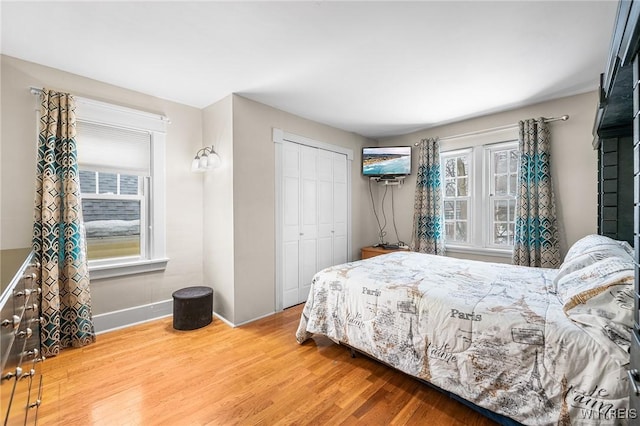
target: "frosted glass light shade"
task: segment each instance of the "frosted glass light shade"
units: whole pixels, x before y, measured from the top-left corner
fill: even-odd
[[[212,152],[208,157],[207,165],[207,169],[211,169],[215,168],[219,166],[221,162],[220,158],[218,154],[214,152]]]
[[[207,147],[198,150],[194,159],[192,162],[191,169],[194,172],[204,172],[213,169],[217,167],[221,164],[221,160],[219,156],[215,151],[213,146]]]

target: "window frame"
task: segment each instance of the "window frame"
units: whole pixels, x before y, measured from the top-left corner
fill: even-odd
[[[444,217],[444,204],[448,201],[454,201],[454,220],[456,224],[459,221],[455,217],[455,205],[457,201],[467,201],[467,242],[456,241],[452,246],[472,247],[472,237],[474,229],[472,217],[474,210],[473,190],[475,182],[474,176],[473,151],[471,148],[457,150],[445,152],[440,155],[440,161],[442,173],[442,179],[443,185],[442,189],[443,213]],[[467,196],[446,196],[446,171],[445,162],[451,158],[458,158],[463,156],[468,156],[467,185]],[[446,219],[445,221],[445,236],[446,234]],[[460,176],[455,175],[456,180]],[[456,191],[457,193],[457,184]]]
[[[143,189],[146,202],[145,210],[146,216],[146,222],[144,228],[141,219],[140,232],[145,234],[145,249],[144,256],[117,257],[104,259],[88,260],[90,279],[98,279],[164,270],[169,260],[166,256],[166,204],[165,200],[166,182],[165,170],[166,166],[165,150],[166,140],[166,125],[170,122],[167,118],[160,115],[89,99],[76,97],[76,114],[77,120],[102,125],[148,132],[150,137],[150,176],[144,179]]]
[[[100,192],[100,180],[99,175],[103,172],[79,168],[81,172],[89,172],[95,174],[96,188],[96,192],[82,192],[82,201],[89,200],[111,200],[138,201],[140,204],[139,242],[140,246],[140,254],[132,256],[122,256],[105,258],[90,260],[92,265],[110,265],[116,260],[143,260],[147,259],[147,248],[149,244],[148,230],[148,219],[149,215],[148,200],[149,177],[139,176],[138,187],[138,194],[120,194],[120,188],[121,174],[119,171],[109,172],[116,175],[116,193],[112,193]]]
[[[484,247],[486,248],[500,250],[507,250],[511,253],[513,249],[513,244],[507,247],[505,245],[497,244],[493,242],[495,218],[493,206],[493,201],[514,201],[514,221],[515,219],[515,210],[517,207],[517,195],[519,168],[519,156],[516,165],[516,170],[515,195],[511,196],[508,194],[499,196],[495,194],[494,180],[495,172],[495,165],[492,159],[492,154],[499,151],[507,151],[518,150],[518,140],[483,145],[485,160],[483,164],[485,168],[487,190],[483,198],[485,218],[483,222],[483,227],[486,233],[483,239]],[[507,187],[509,187],[509,180],[508,178],[511,173],[507,169]],[[507,223],[509,218],[507,212]],[[515,230],[515,222],[514,224],[514,232]]]
[[[450,143],[444,142],[440,149],[441,165],[443,165],[442,157],[449,157],[466,150],[470,152],[470,180],[469,189],[471,201],[469,216],[469,243],[462,244],[458,242],[453,243],[445,241],[445,248],[447,252],[493,256],[500,257],[512,257],[513,246],[506,247],[502,245],[491,244],[491,202],[489,197],[491,188],[490,159],[491,152],[512,147],[518,148],[517,136],[504,130],[503,135],[483,135],[473,138],[463,138]],[[445,189],[443,176],[442,180],[443,218],[444,212]],[[444,222],[446,228],[446,218]]]

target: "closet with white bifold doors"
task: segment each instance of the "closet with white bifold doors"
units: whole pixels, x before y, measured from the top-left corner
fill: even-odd
[[[347,262],[348,254],[348,165],[347,155],[329,150],[284,140],[282,144],[281,163],[281,230],[282,234],[281,255],[282,307],[286,308],[306,301],[314,274],[320,270],[333,265]]]

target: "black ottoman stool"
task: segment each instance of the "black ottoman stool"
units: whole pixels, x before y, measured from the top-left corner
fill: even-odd
[[[206,326],[212,322],[213,302],[213,291],[210,287],[198,286],[193,287],[189,287],[178,290],[173,293],[173,327],[178,330],[192,330]]]

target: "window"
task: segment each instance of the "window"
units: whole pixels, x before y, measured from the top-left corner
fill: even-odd
[[[80,180],[82,195],[82,208],[87,240],[87,253],[90,260],[127,257],[145,258],[146,240],[144,231],[147,219],[144,185],[145,179],[140,176],[117,173],[95,172],[80,169]]]
[[[470,222],[469,224],[471,201],[471,196],[469,188],[471,178],[469,169],[471,157],[471,150],[467,150],[463,152],[456,152],[442,156],[442,160],[444,175],[444,206],[445,228],[445,240],[449,242],[462,243],[469,243],[470,239]]]
[[[91,279],[164,269],[168,261],[165,257],[164,212],[164,133],[165,122],[158,116],[89,100],[77,99],[77,135],[79,174],[82,198],[83,217],[87,240],[87,252]]]
[[[489,144],[478,144],[469,148],[441,152],[441,165],[443,173],[443,201],[446,245],[450,250],[510,253],[514,243],[515,213],[518,178],[519,157],[517,142]]]
[[[489,192],[489,238],[488,245],[498,247],[512,247],[514,243],[515,215],[518,178],[518,164],[519,158],[518,149],[510,144],[505,146],[499,145],[495,147],[489,147],[485,148],[488,158],[489,168],[488,172],[490,185]]]

